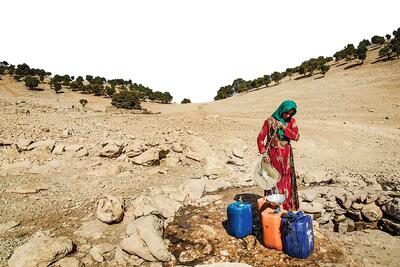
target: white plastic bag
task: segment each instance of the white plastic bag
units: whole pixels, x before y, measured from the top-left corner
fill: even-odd
[[[280,177],[280,175],[278,171],[269,163],[265,163],[262,156],[261,156],[256,165],[253,177],[254,180],[258,186],[265,190],[269,190],[276,186],[277,183]]]

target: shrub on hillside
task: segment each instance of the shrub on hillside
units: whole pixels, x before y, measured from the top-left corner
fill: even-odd
[[[376,44],[379,45],[377,44],[381,45],[385,43],[385,38],[381,36],[376,35],[372,37],[371,40],[372,44]]]
[[[134,109],[141,109],[141,105],[140,100],[138,96],[135,92],[127,91],[120,91],[122,92],[113,95],[111,104],[117,107],[117,108]]]
[[[325,64],[320,66],[320,70],[323,75],[324,77],[327,71],[328,72],[330,68],[330,66]]]
[[[37,78],[29,76],[28,76],[24,79],[25,85],[26,87],[32,90],[36,90],[39,84],[39,80]]]
[[[191,103],[191,100],[186,98],[184,98],[181,102],[181,104],[184,104]]]
[[[57,94],[58,93],[61,91],[62,87],[62,85],[61,84],[57,82],[58,83],[54,83],[53,86],[53,88]]]

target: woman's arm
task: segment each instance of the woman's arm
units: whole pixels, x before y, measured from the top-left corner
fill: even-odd
[[[294,118],[293,117],[289,123],[288,123],[284,129],[284,136],[290,139],[291,140],[298,141],[299,137],[299,133],[298,128],[296,122]]]
[[[264,144],[265,137],[267,136],[269,129],[269,127],[268,120],[265,120],[261,130],[259,134],[257,139],[257,143],[259,151],[259,153],[264,154],[266,150],[266,148]]]

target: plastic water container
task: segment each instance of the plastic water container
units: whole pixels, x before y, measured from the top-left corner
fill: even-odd
[[[309,257],[313,253],[314,247],[314,237],[312,224],[312,220],[311,216],[302,214],[304,213],[300,211],[296,213],[290,212],[286,215],[282,217],[282,224],[283,246],[283,251],[290,256],[304,259]]]
[[[228,218],[227,225],[228,233],[233,236],[237,238],[242,238],[252,234],[253,230],[252,204],[250,204],[238,201],[228,205],[227,210],[227,214]]]
[[[280,211],[276,212],[275,209],[267,208],[261,212],[261,222],[263,238],[263,242],[265,247],[274,249],[282,251],[282,247],[281,226],[281,216],[285,211],[278,209]]]

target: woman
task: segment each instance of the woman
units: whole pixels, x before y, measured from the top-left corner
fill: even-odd
[[[290,100],[285,100],[271,116],[265,120],[262,128],[258,136],[257,141],[259,151],[263,156],[263,160],[267,163],[271,163],[274,168],[279,172],[280,178],[277,183],[277,188],[280,194],[286,194],[286,200],[282,207],[286,210],[297,210],[299,206],[298,200],[296,178],[293,159],[292,148],[290,142],[291,140],[298,141],[299,135],[295,119],[293,117],[297,111],[297,106],[295,102]],[[271,192],[264,191],[265,195],[273,193]]]

